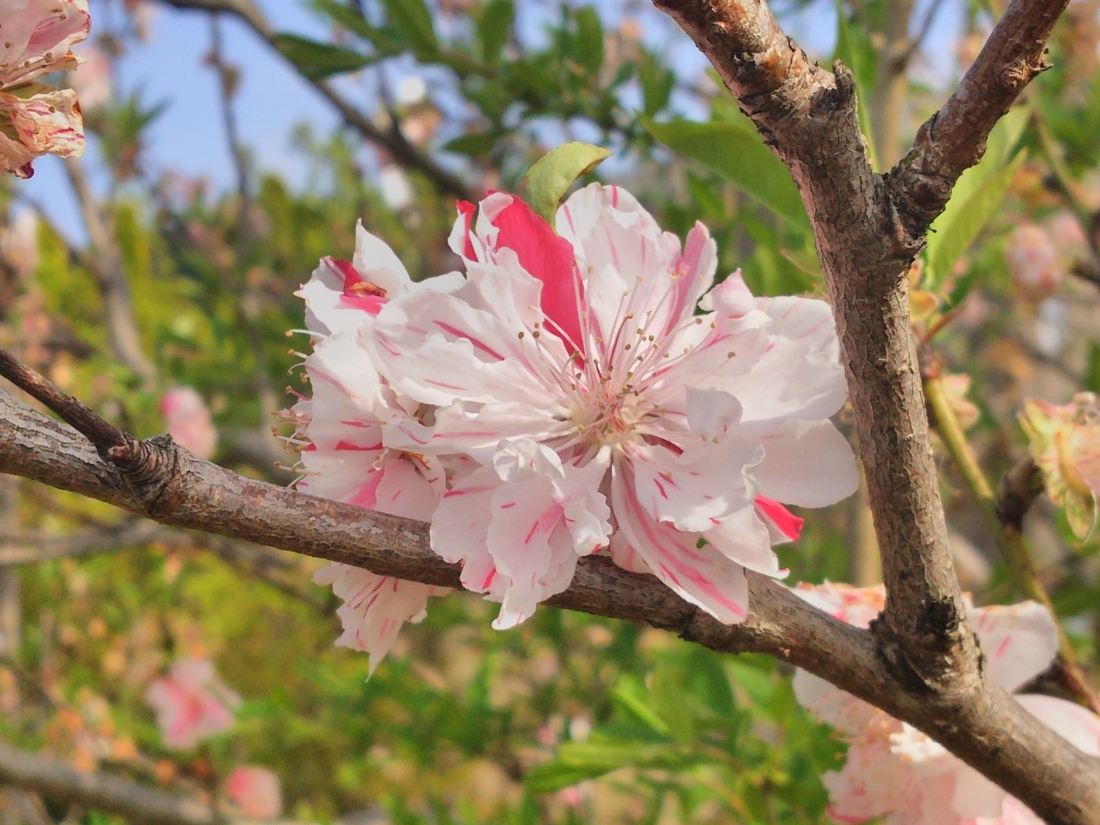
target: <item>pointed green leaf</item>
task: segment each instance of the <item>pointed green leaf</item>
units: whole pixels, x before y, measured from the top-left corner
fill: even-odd
[[[789,171],[779,158],[766,146],[750,121],[701,123],[686,121],[657,123],[639,114],[639,121],[653,137],[679,153],[700,163],[738,187],[793,226],[810,232],[810,224],[797,189]]]
[[[477,32],[482,59],[491,64],[498,64],[503,46],[508,42],[514,21],[515,11],[512,0],[492,0],[483,7],[477,23]]]
[[[578,9],[576,13],[577,36],[574,57],[591,75],[598,72],[603,62],[604,55],[603,36],[603,29],[597,12],[591,6],[585,6]]]
[[[589,144],[572,142],[562,145],[549,152],[529,169],[521,184],[525,186],[526,199],[534,211],[552,224],[557,208],[567,191],[577,179],[592,169],[611,154],[609,150]]]
[[[655,732],[663,736],[669,733],[668,725],[651,705],[649,693],[636,677],[628,675],[621,679],[612,692],[612,700],[624,710]]]
[[[433,27],[431,13],[424,0],[382,0],[389,21],[406,39],[415,52],[421,57],[430,57],[439,51],[439,44]]]
[[[322,79],[338,74],[361,69],[376,61],[375,57],[362,54],[349,48],[322,43],[291,34],[280,33],[274,36],[272,42],[281,54],[296,66],[307,78],[315,80]]]
[[[1020,165],[1027,154],[1021,151],[1013,161],[991,173],[979,165],[967,171],[960,179],[961,189],[957,187],[944,211],[932,224],[927,240],[928,285],[934,288],[943,284],[950,275],[955,262],[969,247],[993,215],[997,212]],[[979,181],[975,185],[972,180],[962,184],[969,174]]]

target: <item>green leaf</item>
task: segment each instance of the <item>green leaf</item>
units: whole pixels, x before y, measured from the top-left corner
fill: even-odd
[[[521,184],[525,184],[527,201],[534,211],[552,224],[555,213],[566,192],[578,178],[590,171],[599,163],[611,155],[610,150],[579,142],[571,142],[562,145],[549,152],[529,169]]]
[[[630,675],[623,676],[612,692],[611,696],[614,702],[627,712],[658,734],[665,736],[669,734],[669,726],[651,706],[649,693],[637,678]]]
[[[933,289],[943,284],[950,275],[955,262],[968,248],[1000,206],[1019,167],[1027,153],[1021,151],[1013,161],[991,172],[980,163],[963,174],[943,213],[934,221],[929,231],[927,251],[928,273],[927,282]]]
[[[494,148],[501,139],[502,133],[495,131],[490,132],[469,134],[458,137],[445,144],[440,148],[444,151],[471,156],[477,156],[488,152]]]
[[[639,79],[643,94],[643,107],[645,115],[652,117],[668,105],[675,82],[675,75],[671,70],[654,59],[648,58],[641,63],[639,74]]]
[[[594,738],[584,743],[572,742],[561,745],[555,759],[532,768],[525,776],[524,781],[529,788],[537,792],[548,792],[558,790],[583,780],[600,776],[623,767],[658,768],[681,768],[691,757],[690,752],[678,746],[658,744],[643,744],[635,741],[599,740]]]
[[[589,6],[584,6],[577,10],[576,15],[577,33],[574,57],[591,75],[597,73],[603,63],[604,53],[602,25],[596,10]]]
[[[701,123],[686,121],[659,123],[639,114],[639,121],[653,137],[679,153],[700,163],[725,179],[734,183],[747,194],[798,229],[810,232],[810,224],[797,189],[789,171],[779,158],[768,148],[747,118],[738,121]]]
[[[273,36],[272,42],[281,54],[296,66],[303,75],[312,80],[324,79],[331,76],[361,69],[373,63],[377,58],[369,56],[348,48],[322,43],[291,34],[280,33]]]
[[[439,50],[439,44],[433,27],[431,13],[424,0],[382,0],[390,22],[406,39],[418,56],[425,57],[434,56]]]
[[[482,58],[490,64],[498,64],[502,50],[510,35],[514,21],[515,11],[512,0],[492,0],[483,7],[477,23],[477,32]]]

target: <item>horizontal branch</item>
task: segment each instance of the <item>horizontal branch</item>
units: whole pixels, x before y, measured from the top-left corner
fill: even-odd
[[[63,760],[20,750],[0,741],[0,784],[8,784],[34,791],[50,800],[68,805],[76,805],[117,814],[133,822],[155,825],[217,825],[222,821],[212,807],[196,800],[172,795],[121,776],[103,773],[79,771]]]
[[[761,652],[806,669],[924,731],[1018,795],[1017,787],[1027,788],[1036,762],[1065,780],[1047,809],[1079,813],[1050,821],[1085,822],[1079,811],[1100,809],[1100,766],[1057,738],[995,685],[986,681],[973,695],[915,695],[894,680],[871,634],[821,612],[770,578],[749,572],[750,611],[744,624],[726,626],[684,601],[653,577],[625,572],[603,557],[581,559],[570,588],[547,603],[601,616],[648,623],[720,652]],[[164,436],[142,442],[154,459],[136,481],[105,460],[75,430],[0,393],[0,470],[103,501],[160,522],[247,540],[319,558],[355,565],[377,573],[430,584],[460,587],[458,567],[445,562],[430,549],[427,525],[312,496],[237,475],[222,467],[197,459]],[[987,738],[990,718],[1003,725],[991,748]]]

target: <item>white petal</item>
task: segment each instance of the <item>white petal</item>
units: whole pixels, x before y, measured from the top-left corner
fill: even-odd
[[[342,564],[330,564],[315,573],[314,582],[318,584],[333,584],[333,593],[346,602],[336,611],[342,622],[344,632],[335,644],[369,653],[369,673],[373,671],[395,642],[398,632],[405,621],[419,622],[424,618],[428,596],[445,595],[447,589],[377,575],[368,571]]]
[[[657,521],[670,523],[679,530],[700,533],[714,527],[731,514],[751,504],[758,490],[750,477],[751,469],[762,456],[759,445],[740,440],[730,433],[716,443],[700,440],[690,444],[679,454],[664,445],[632,444],[625,454],[632,467],[637,499],[648,515]]]
[[[720,524],[704,532],[703,536],[712,546],[728,558],[747,568],[766,575],[776,577],[785,576],[787,571],[780,569],[778,558],[772,549],[768,527],[757,515],[754,507],[750,504],[722,520]]]
[[[626,461],[614,464],[611,486],[612,507],[619,529],[629,544],[657,577],[686,600],[700,607],[725,624],[743,622],[748,604],[748,589],[743,567],[731,561],[709,545],[698,548],[701,537],[698,533],[681,532],[670,525],[658,522],[648,515],[638,498],[632,469]]]
[[[725,435],[728,429],[740,420],[742,412],[741,404],[733,395],[719,390],[696,389],[687,385],[686,390],[686,400],[687,422],[692,432],[708,441],[720,438]]]
[[[1048,610],[1035,602],[1029,601],[1010,606],[993,606],[970,609],[969,614],[985,658],[985,666],[997,683],[1010,692],[1015,690],[1047,669],[1053,661],[1058,649],[1057,628]]]
[[[386,291],[386,297],[391,299],[408,290],[413,283],[404,265],[390,247],[382,240],[365,229],[359,220],[356,226],[356,246],[353,259],[354,268],[367,280]]]
[[[1083,753],[1093,757],[1100,756],[1100,718],[1081,706],[1068,701],[1043,695],[1025,694],[1014,697],[1024,708]]]
[[[760,485],[760,494],[784,503],[804,507],[823,507],[834,503],[854,493],[858,486],[858,472],[851,446],[830,421],[808,421],[790,418],[763,440],[765,456],[752,473]]]
[[[873,725],[883,723],[889,730],[901,730],[901,724],[873,706],[838,688],[821,678],[800,669],[795,672],[793,687],[798,702],[819,719],[848,735],[854,737],[861,735]]]

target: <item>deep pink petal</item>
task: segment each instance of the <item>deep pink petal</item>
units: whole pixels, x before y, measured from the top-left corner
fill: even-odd
[[[584,303],[583,288],[574,271],[574,252],[570,243],[556,234],[547,222],[533,212],[527,204],[514,197],[512,201],[493,218],[493,225],[498,229],[497,248],[506,247],[514,251],[524,269],[542,283],[541,309],[557,328],[550,328],[571,345],[570,349],[583,349],[584,345],[579,316],[579,307]]]
[[[800,535],[804,523],[803,519],[795,516],[780,503],[761,495],[756,495],[755,504],[758,514],[770,525],[775,527],[788,540],[796,540]]]

